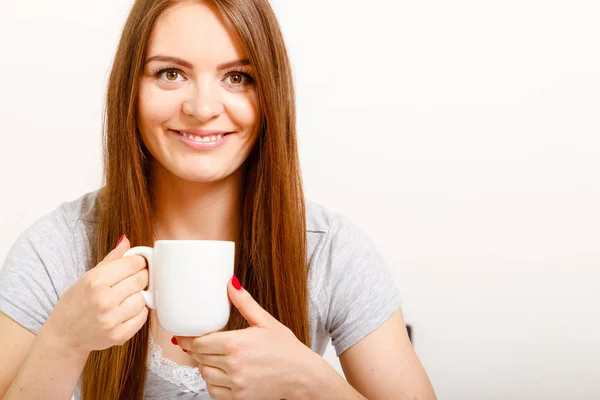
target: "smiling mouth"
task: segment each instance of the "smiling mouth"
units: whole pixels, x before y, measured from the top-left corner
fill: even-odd
[[[180,131],[173,131],[180,135],[195,141],[198,142],[208,143],[209,142],[215,142],[232,133],[234,132],[225,132],[216,134],[208,135],[195,135],[188,133]]]

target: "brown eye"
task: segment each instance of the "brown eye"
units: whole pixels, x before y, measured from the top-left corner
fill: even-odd
[[[179,74],[175,71],[174,71],[170,70],[172,71],[166,71],[165,74],[167,80],[171,81],[175,81],[177,78]]]
[[[243,79],[243,77],[239,74],[232,74],[231,76],[230,74],[231,83],[235,85],[238,85],[242,83]]]
[[[253,84],[254,80],[250,74],[243,72],[235,71],[227,74],[226,80],[228,85],[231,87],[242,88]]]
[[[154,76],[158,79],[169,82],[174,83],[183,81],[185,77],[181,71],[175,68],[164,68],[154,73]]]

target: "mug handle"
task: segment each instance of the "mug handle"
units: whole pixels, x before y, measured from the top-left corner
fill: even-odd
[[[155,309],[155,304],[153,294],[152,264],[153,256],[153,248],[145,246],[137,246],[126,251],[123,257],[134,255],[138,255],[142,256],[147,260],[149,272],[149,281],[148,290],[143,290],[140,292],[144,298],[147,306],[152,309]]]

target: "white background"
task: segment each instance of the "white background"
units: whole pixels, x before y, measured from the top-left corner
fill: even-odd
[[[405,318],[414,326],[415,347],[441,399],[600,399],[600,294],[600,93],[600,4],[595,1],[419,1],[278,0],[274,2],[288,45],[297,85],[301,155],[307,196],[347,215],[366,231],[382,252],[403,294]],[[101,120],[106,80],[122,25],[131,4],[128,0],[79,1],[72,0],[3,1],[0,10],[0,138],[0,260],[4,258],[15,239],[31,223],[60,204],[99,187],[101,174]],[[331,351],[326,356],[335,365]]]

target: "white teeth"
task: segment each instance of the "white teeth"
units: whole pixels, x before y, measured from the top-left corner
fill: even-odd
[[[223,136],[222,134],[202,137],[192,135],[179,131],[179,134],[183,136],[198,142],[214,142],[221,139]]]

